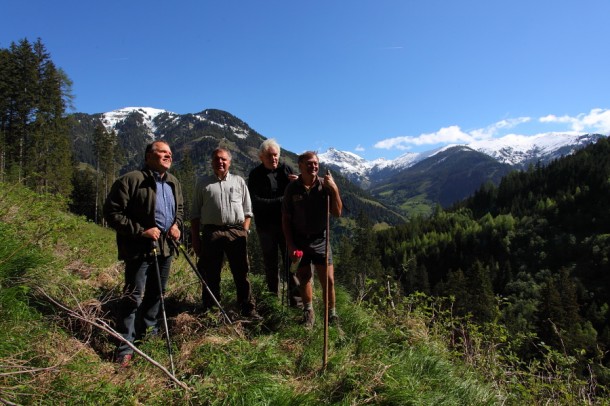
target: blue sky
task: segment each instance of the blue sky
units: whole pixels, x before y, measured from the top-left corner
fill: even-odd
[[[41,38],[56,65],[63,69],[73,81],[74,111],[89,113],[105,112],[125,107],[155,107],[183,114],[216,107],[234,114],[264,136],[276,138],[283,147],[297,153],[311,148],[323,152],[329,147],[354,152],[367,159],[394,158],[404,153],[428,150],[447,143],[467,143],[472,140],[514,134],[532,135],[540,132],[567,131],[610,133],[610,53],[607,46],[610,35],[610,2],[606,0],[503,0],[419,0],[279,1],[273,0],[173,1],[141,0],[92,2],[80,0],[1,0],[0,48],[8,48],[11,42]]]

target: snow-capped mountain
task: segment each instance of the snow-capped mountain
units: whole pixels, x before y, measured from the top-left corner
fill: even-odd
[[[156,130],[156,125],[153,123],[156,117],[164,113],[177,116],[177,114],[169,112],[165,110],[147,107],[126,107],[124,108],[115,110],[102,114],[101,120],[108,131],[110,131],[116,128],[118,123],[122,122],[130,115],[135,112],[139,112],[143,119],[143,123],[153,134]]]
[[[500,138],[491,140],[477,141],[468,145],[473,149],[491,156],[501,162],[509,164],[513,166],[524,167],[531,163],[534,163],[538,161],[547,162],[562,156],[568,155],[602,137],[598,134],[545,133],[532,136],[527,136],[511,134]]]
[[[530,164],[540,162],[544,164],[573,152],[605,136],[597,134],[581,134],[547,133],[533,136],[508,135],[500,138],[474,142],[465,146],[489,156],[501,163],[508,164],[519,169],[525,168]],[[397,172],[408,168],[424,160],[458,145],[454,144],[428,151],[416,153],[411,152],[404,154],[393,160],[381,159],[369,161],[351,152],[337,150],[333,148],[319,155],[320,162],[338,170],[351,180],[366,188],[372,183],[378,182]]]
[[[207,110],[194,114],[182,115],[162,109],[147,107],[126,107],[101,114],[101,121],[109,132],[113,130],[117,133],[121,131],[121,123],[124,123],[129,117],[133,117],[135,112],[140,119],[140,125],[144,126],[151,139],[154,139],[156,136],[163,137],[161,125],[166,126],[172,122],[179,122],[182,117],[187,116],[195,121],[204,122],[229,130],[236,136],[243,139],[247,137],[250,133],[248,126],[242,122],[235,123],[229,122],[222,117],[216,117]],[[219,118],[217,121],[213,118]]]

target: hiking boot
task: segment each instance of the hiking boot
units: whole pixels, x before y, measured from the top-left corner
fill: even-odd
[[[116,361],[120,368],[126,368],[130,366],[133,356],[133,354],[126,354],[124,355],[119,355]]]
[[[301,324],[303,324],[305,328],[309,329],[313,328],[315,320],[315,315],[313,309],[309,309],[311,310],[304,310],[303,313],[303,319]]]

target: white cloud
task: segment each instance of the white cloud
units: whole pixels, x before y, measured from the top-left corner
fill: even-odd
[[[582,132],[598,132],[606,134],[610,132],[610,110],[608,109],[595,108],[586,114],[584,113],[580,114],[575,117],[565,115],[560,117],[553,115],[548,115],[539,119],[540,123],[558,123],[569,124],[572,130]]]
[[[471,142],[474,138],[469,134],[464,132],[457,126],[443,127],[435,133],[422,134],[416,137],[408,136],[394,137],[377,142],[374,146],[375,148],[386,149],[393,149],[406,150],[415,144],[415,146],[428,145],[442,143],[464,143]]]
[[[374,148],[407,150],[414,146],[442,144],[467,144],[479,140],[483,140],[493,138],[501,130],[505,130],[527,122],[531,120],[528,116],[519,118],[502,120],[487,127],[466,132],[456,125],[442,128],[434,133],[425,133],[415,137],[411,136],[405,136],[389,138],[378,142],[374,145]]]
[[[486,127],[468,131],[464,131],[457,125],[442,128],[435,132],[421,134],[417,136],[402,136],[384,139],[374,144],[374,148],[387,149],[408,150],[420,146],[445,144],[469,144],[476,141],[483,141],[493,139],[503,135],[508,130],[523,124],[534,121],[531,117],[520,117],[501,120]],[[574,117],[549,115],[534,120],[543,124],[562,124],[567,126],[564,132],[578,132],[582,133],[593,132],[604,134],[610,134],[610,109],[595,108],[588,113],[583,113]],[[511,136],[529,138],[539,134],[512,134]]]
[[[361,146],[363,145],[358,144],[355,148],[355,151],[360,152],[364,152],[365,150],[365,148]]]

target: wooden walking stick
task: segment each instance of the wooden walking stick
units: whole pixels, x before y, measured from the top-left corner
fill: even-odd
[[[324,338],[323,361],[322,369],[326,369],[328,358],[328,340],[329,318],[329,265],[330,243],[330,193],[327,196],[326,225],[326,235],[325,258],[325,271],[324,304]]]

